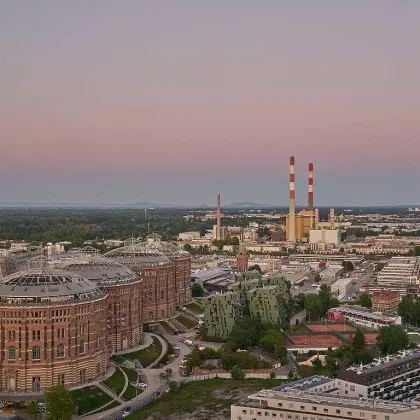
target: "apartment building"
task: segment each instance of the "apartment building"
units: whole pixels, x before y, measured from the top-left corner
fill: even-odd
[[[410,402],[414,401],[420,394],[420,351],[416,349],[408,351],[402,351],[395,355],[375,359],[374,362],[366,365],[357,365],[341,370],[338,374],[338,379],[346,381],[353,384],[358,390],[358,394],[365,398],[379,398],[384,400]]]
[[[345,395],[341,390],[338,380],[320,377],[311,377],[290,384],[286,384],[270,390],[263,390],[251,395],[246,399],[231,406],[231,420],[254,420],[265,419],[288,420],[335,420],[339,419],[392,420],[417,420],[420,415],[420,405],[416,403],[393,402],[385,400]]]
[[[386,290],[382,290],[373,293],[372,298],[372,311],[379,312],[385,314],[393,314],[397,313],[398,308],[400,301],[400,293],[397,291]]]

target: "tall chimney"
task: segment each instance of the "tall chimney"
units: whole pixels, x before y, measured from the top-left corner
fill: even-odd
[[[308,188],[308,210],[313,210],[314,203],[313,198],[313,163],[309,163],[309,169]]]
[[[331,208],[329,213],[329,217],[330,227],[331,229],[335,229],[335,213],[334,208]]]
[[[221,239],[221,205],[220,192],[218,192],[217,195],[217,214],[216,233],[216,239],[219,240]]]
[[[294,156],[290,156],[290,185],[289,190],[290,188],[289,195],[289,222],[288,226],[289,230],[288,235],[288,242],[296,242],[296,232],[295,209],[295,160]]]

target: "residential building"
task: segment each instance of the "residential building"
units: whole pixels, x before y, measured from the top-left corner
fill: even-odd
[[[231,420],[254,420],[265,419],[288,420],[336,420],[340,419],[391,420],[417,420],[420,415],[420,405],[414,401],[410,402],[397,402],[378,399],[359,397],[354,391],[351,396],[349,390],[351,386],[356,387],[350,383],[336,379],[314,376],[267,390],[262,390],[231,406]]]
[[[372,298],[372,311],[379,312],[385,314],[396,314],[400,301],[400,294],[396,291],[386,290],[382,290],[373,293]]]

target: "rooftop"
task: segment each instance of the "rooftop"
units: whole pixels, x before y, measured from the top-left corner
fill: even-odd
[[[307,378],[300,379],[294,382],[286,383],[272,389],[274,391],[280,391],[299,390],[301,391],[306,390],[315,386],[322,385],[332,381],[330,378],[322,376],[315,375]]]

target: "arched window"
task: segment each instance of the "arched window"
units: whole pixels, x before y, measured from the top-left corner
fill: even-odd
[[[57,348],[57,357],[64,357],[65,353],[64,345],[63,344],[59,344]]]
[[[79,353],[82,354],[85,352],[85,341],[83,340],[81,340],[79,346]]]
[[[8,355],[8,359],[10,360],[14,360],[16,356],[16,351],[15,347],[11,346],[10,348],[9,346]]]
[[[41,356],[40,351],[40,347],[38,346],[34,346],[32,349],[32,359],[35,360],[40,360]]]

